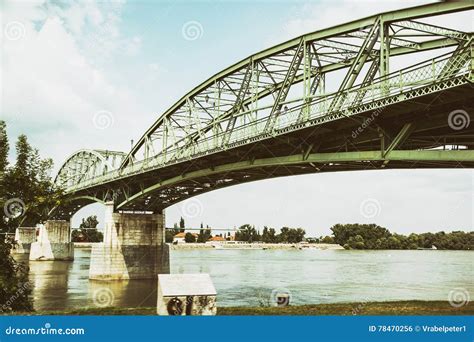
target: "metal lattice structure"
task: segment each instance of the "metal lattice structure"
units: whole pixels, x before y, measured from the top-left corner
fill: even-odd
[[[116,170],[121,164],[126,157],[126,153],[114,151],[98,150],[79,150],[68,158],[66,160],[60,168],[55,180],[55,184],[66,189],[81,183],[93,180],[101,176],[107,175],[109,171]]]
[[[253,55],[218,73],[189,92],[158,118],[128,154],[100,151],[80,151],[66,162],[60,170],[57,180],[73,196],[115,201],[117,209],[132,210],[141,209],[160,210],[183,199],[221,187],[265,178],[316,172],[388,168],[427,167],[472,167],[474,163],[472,128],[453,129],[447,115],[454,110],[472,112],[473,92],[473,32],[464,32],[427,23],[431,17],[474,9],[472,2],[449,2],[415,7],[381,14],[307,34]],[[112,155],[120,164],[107,164]],[[68,208],[62,215],[72,212]]]

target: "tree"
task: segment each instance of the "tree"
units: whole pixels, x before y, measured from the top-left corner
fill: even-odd
[[[0,223],[0,229],[5,232],[13,232],[18,226],[23,225],[33,226],[46,220],[49,212],[53,207],[64,202],[63,192],[54,185],[50,176],[50,172],[53,164],[51,159],[41,159],[38,150],[31,147],[25,135],[20,135],[16,144],[16,152],[17,158],[14,167],[7,166],[1,179],[2,196],[0,196],[0,205],[10,211],[3,219]]]
[[[184,238],[186,243],[192,243],[196,242],[196,238],[192,233],[188,232],[185,234],[185,238]]]
[[[301,228],[296,228],[291,229],[291,227],[289,231],[288,242],[291,243],[297,243],[301,242],[304,238],[305,234],[305,230]]]
[[[43,160],[39,158],[38,151],[33,149],[28,143],[26,136],[20,136],[16,144],[17,160],[13,167],[9,165],[8,160],[9,148],[5,122],[0,121],[0,205],[5,212],[0,221],[0,233],[13,232],[24,221],[27,213],[32,222],[39,223],[38,219],[46,219],[49,206],[57,200],[56,192],[49,176],[49,171],[52,166],[52,161],[48,159]],[[30,298],[31,288],[28,279],[28,268],[25,264],[15,261],[10,254],[12,244],[1,235],[0,242],[0,312],[19,311],[27,311],[32,310],[32,303]]]
[[[16,262],[10,255],[11,244],[0,238],[0,312],[21,311],[32,311],[32,302],[29,296],[31,293],[31,285],[28,280],[28,269],[25,264]]]
[[[409,236],[394,233],[392,234],[388,229],[372,224],[337,224],[330,229],[333,231],[335,242],[347,248],[358,249],[405,249],[432,248],[433,245],[438,249],[467,250],[474,250],[474,232],[470,232],[454,231],[450,233],[446,233],[443,231],[435,233],[410,234]]]
[[[352,236],[348,239],[347,244],[351,249],[365,249],[365,245],[363,237],[361,235],[357,235],[353,237]]]
[[[8,157],[9,147],[8,138],[6,130],[6,125],[4,121],[0,120],[0,178],[5,171],[8,165]]]
[[[185,230],[185,221],[182,216],[181,218],[180,216],[179,228],[180,226],[180,232],[184,232]]]
[[[278,234],[276,240],[281,243],[296,243],[301,242],[304,238],[305,234],[305,230],[301,228],[296,228],[282,227],[280,231],[280,234]]]
[[[173,230],[169,229],[166,229],[165,232],[165,242],[168,243],[172,243],[174,238],[174,234]]]
[[[335,242],[341,245],[347,244],[350,238],[355,236],[360,235],[364,242],[364,245],[374,245],[379,238],[380,240],[389,238],[392,234],[385,228],[381,227],[374,224],[335,224],[331,229],[333,233]]]
[[[200,229],[197,240],[198,243],[204,243],[208,241],[210,239],[211,235],[211,229],[207,228],[205,229]]]
[[[239,228],[235,235],[235,240],[238,241],[243,241],[251,243],[251,242],[260,241],[260,236],[259,232],[255,229],[255,227],[248,224],[245,224],[240,227]]]
[[[72,231],[71,238],[73,242],[103,242],[103,233],[97,230],[96,228],[98,224],[97,216],[93,215],[95,216],[90,216],[85,219],[83,218],[79,228]]]
[[[99,222],[96,215],[92,215],[94,216],[90,216],[85,219],[83,218],[79,228],[96,228]]]
[[[334,238],[330,236],[326,236],[321,239],[320,238],[320,243],[332,244],[336,243],[334,241]]]

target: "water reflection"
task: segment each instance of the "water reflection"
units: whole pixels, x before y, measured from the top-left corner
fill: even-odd
[[[297,304],[366,301],[407,300],[411,299],[428,300],[446,300],[450,290],[460,287],[474,293],[472,258],[472,251],[367,251],[305,250],[301,251],[285,250],[184,250],[171,252],[171,273],[210,273],[218,293],[218,305],[223,306],[251,305],[256,306],[268,303],[272,290],[282,288],[290,290],[292,303]],[[89,281],[90,249],[76,248],[74,262],[56,261],[29,261],[31,281],[33,285],[34,306],[36,310],[110,306],[123,307],[156,306],[156,279],[120,281]],[[16,259],[28,262],[27,257],[19,254]]]
[[[152,279],[148,279],[144,280],[138,280],[106,281],[90,281],[88,293],[88,306],[92,307],[94,306],[103,307],[107,306],[126,307],[148,307],[156,305],[157,297],[156,291],[157,285],[157,281]]]

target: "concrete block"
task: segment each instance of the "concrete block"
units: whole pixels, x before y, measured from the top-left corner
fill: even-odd
[[[164,242],[164,214],[156,214],[118,213],[113,212],[113,203],[106,203],[104,243],[92,246],[89,279],[98,280],[152,279],[156,277],[156,273],[169,273],[169,247]]]
[[[74,248],[73,243],[62,243],[40,242],[35,242],[31,244],[29,260],[43,261],[44,260],[74,260]]]
[[[69,221],[59,220],[50,220],[45,223],[45,225],[40,225],[39,235],[38,236],[37,241],[31,244],[29,259],[38,261],[47,260],[74,260],[74,244],[70,240],[70,225]]]
[[[89,272],[89,279],[100,280],[115,280],[138,279],[150,279],[155,278],[157,273],[169,273],[169,248],[166,244],[150,246],[144,245],[134,245],[112,246],[101,243],[93,246],[91,252],[91,260]]]
[[[31,243],[36,241],[36,227],[18,227],[15,232],[15,238],[14,236],[15,244],[12,250],[12,254],[29,254],[30,252]]]
[[[158,315],[216,315],[217,310],[216,299],[217,293],[209,274],[158,274],[158,281],[157,310]]]

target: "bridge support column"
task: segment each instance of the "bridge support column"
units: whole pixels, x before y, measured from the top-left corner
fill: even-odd
[[[31,244],[36,241],[36,227],[18,227],[15,232],[15,244],[12,250],[12,254],[29,254],[30,250]]]
[[[91,255],[89,279],[100,280],[149,279],[155,279],[157,274],[169,273],[169,247],[164,241],[164,214],[115,213],[113,203],[106,203],[104,242],[93,246]]]
[[[48,220],[45,224],[40,226],[39,234],[36,241],[31,244],[29,260],[74,260],[74,246],[70,239],[70,222],[65,220]]]

